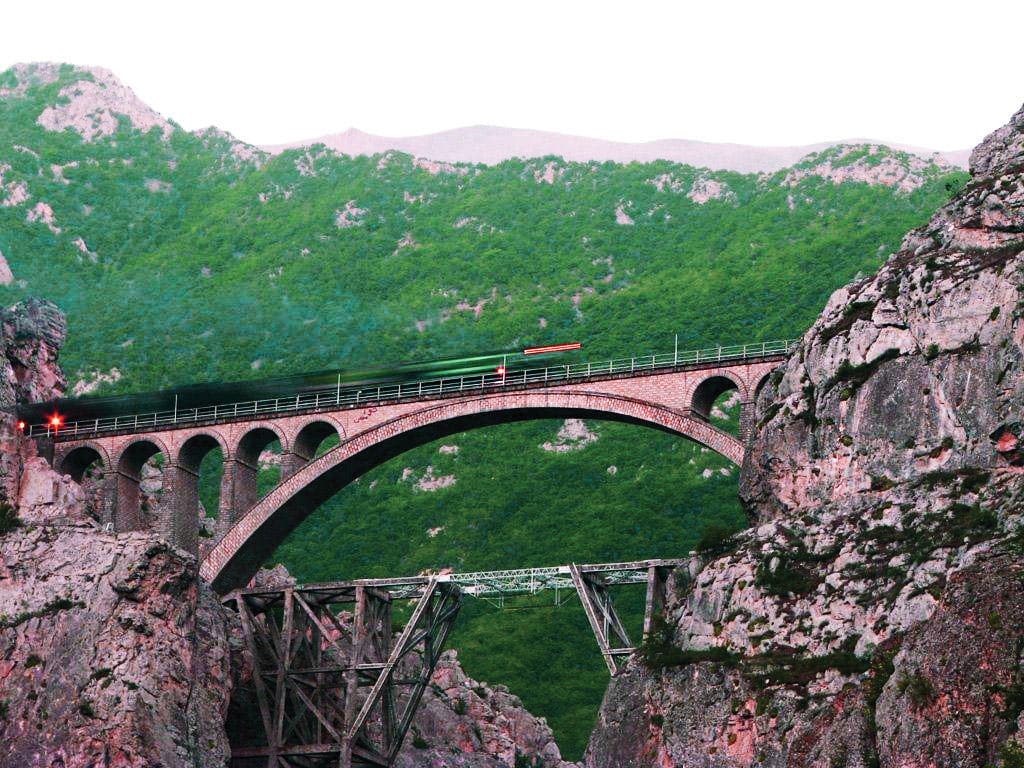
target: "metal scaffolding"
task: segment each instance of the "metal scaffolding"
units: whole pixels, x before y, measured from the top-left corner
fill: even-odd
[[[236,592],[228,600],[238,612],[251,668],[251,681],[263,728],[255,743],[232,747],[232,765],[309,768],[324,766],[392,766],[459,609],[459,589],[431,578],[404,597],[413,601],[413,610],[397,638],[392,626],[392,595],[386,590],[354,583]],[[337,612],[344,607],[352,611],[350,622],[343,622]]]
[[[576,565],[469,573],[451,573],[389,579],[368,579],[272,589],[243,590],[231,594],[226,602],[238,612],[251,671],[251,691],[259,710],[262,731],[247,744],[232,745],[232,765],[306,768],[393,765],[455,620],[463,595],[502,604],[511,595],[532,595],[547,590],[573,595],[579,598],[611,676],[618,675],[636,649],[615,609],[610,589],[619,585],[646,584],[643,635],[649,633],[654,615],[663,608],[668,575],[685,560],[649,560],[632,562]],[[399,633],[394,633],[392,612],[395,601],[410,601],[412,610]]]

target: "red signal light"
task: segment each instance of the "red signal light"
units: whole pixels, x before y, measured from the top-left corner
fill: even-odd
[[[50,419],[50,424],[55,431],[61,426],[63,422],[63,418],[58,414],[54,414]]]
[[[19,420],[17,423],[17,429],[22,432],[25,431],[26,425],[25,421]]]
[[[503,365],[499,365],[496,369],[497,374],[504,377],[506,373],[506,367]]]

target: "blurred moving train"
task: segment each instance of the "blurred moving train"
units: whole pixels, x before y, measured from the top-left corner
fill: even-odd
[[[502,374],[525,367],[525,361],[579,349],[583,344],[574,342],[525,349],[520,351],[488,353],[474,356],[400,365],[392,368],[355,371],[328,370],[259,380],[219,383],[192,384],[149,393],[73,398],[61,398],[17,407],[16,412],[22,430],[37,425],[54,425],[126,415],[188,410],[213,406],[336,391],[345,392],[384,385],[492,373]]]

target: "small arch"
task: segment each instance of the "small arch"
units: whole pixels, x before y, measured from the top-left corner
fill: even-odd
[[[141,486],[143,478],[143,468],[151,459],[159,454],[166,459],[171,455],[161,441],[154,438],[137,440],[129,444],[121,451],[117,464],[117,483],[113,519],[115,530],[119,531],[141,530],[149,527],[147,519],[149,510],[144,508]]]
[[[315,420],[304,425],[295,437],[292,447],[292,452],[304,463],[316,457],[322,445],[328,438],[335,436],[342,440],[344,430],[332,422],[324,420]]]
[[[176,464],[175,509],[167,511],[172,516],[168,524],[173,532],[174,540],[190,549],[198,545],[198,537],[212,535],[205,524],[207,518],[217,518],[223,493],[224,471],[224,460],[227,455],[227,444],[219,433],[202,433],[191,435],[180,447]]]
[[[126,446],[121,452],[118,459],[117,468],[118,472],[140,480],[142,468],[154,455],[161,454],[166,458],[171,455],[162,441],[156,438],[144,438],[135,441]]]
[[[280,446],[282,454],[287,450],[287,441],[275,425],[265,424],[255,425],[240,438],[231,457],[230,475],[225,480],[226,494],[222,494],[221,509],[222,513],[221,530],[235,521],[261,498],[260,457],[262,453],[276,443]],[[275,476],[263,478],[262,483],[266,489],[275,486],[280,480],[282,467],[278,467]]]
[[[240,438],[232,454],[232,458],[253,468],[257,468],[260,455],[264,450],[275,442],[280,444],[282,451],[286,451],[288,447],[286,439],[276,426],[268,424],[260,424],[254,426]]]
[[[221,436],[216,434],[200,433],[192,436],[185,441],[179,450],[177,464],[186,469],[193,472],[198,472],[201,464],[206,455],[212,451],[219,448],[225,457],[227,453],[227,445]]]
[[[98,464],[101,470],[109,470],[109,460],[104,450],[99,446],[87,443],[74,448],[63,457],[58,467],[58,473],[69,475],[76,483],[81,483],[87,472],[91,472]]]
[[[691,413],[705,421],[709,421],[711,417],[711,411],[717,399],[723,394],[731,390],[738,390],[742,396],[743,388],[740,382],[730,376],[723,373],[718,373],[702,380],[693,391],[690,405]]]

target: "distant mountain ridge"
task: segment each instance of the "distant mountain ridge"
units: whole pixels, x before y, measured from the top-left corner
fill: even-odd
[[[773,172],[792,165],[808,155],[839,145],[882,145],[961,168],[967,168],[969,149],[941,152],[930,149],[876,140],[852,139],[795,146],[762,146],[669,139],[635,143],[614,141],[535,130],[479,125],[416,136],[392,137],[369,134],[354,128],[317,138],[261,147],[265,151],[276,154],[286,149],[321,144],[349,156],[372,155],[394,150],[437,161],[477,163],[492,165],[511,158],[530,158],[557,155],[570,162],[609,161],[620,163],[664,160],[715,170],[730,170],[744,173]]]

